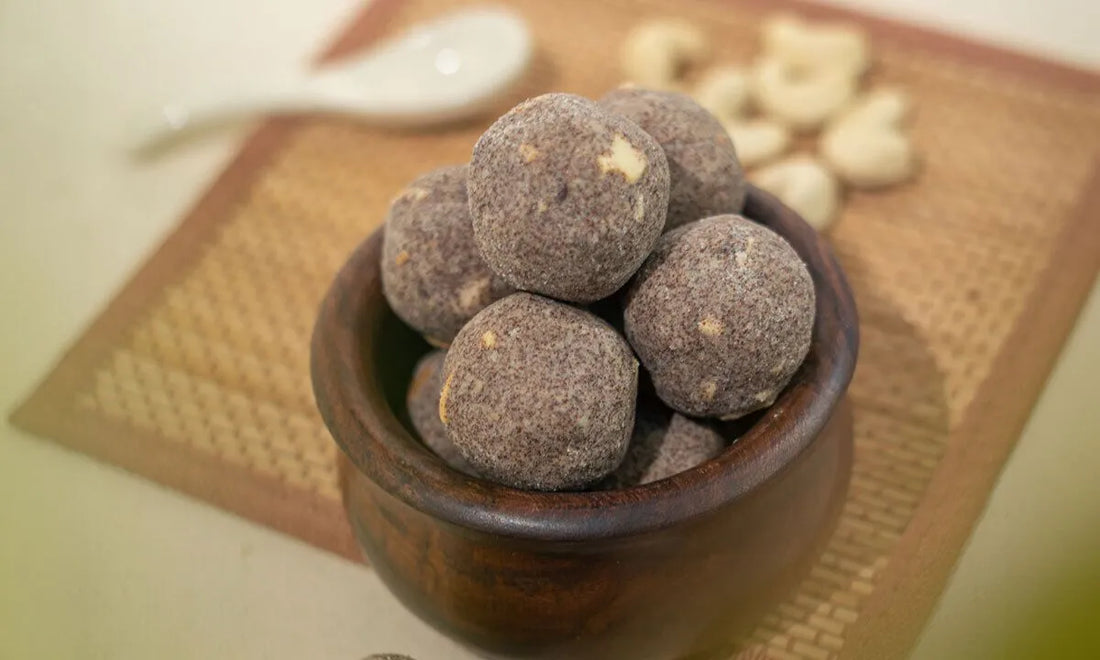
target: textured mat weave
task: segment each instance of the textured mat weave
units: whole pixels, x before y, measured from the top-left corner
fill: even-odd
[[[829,234],[856,291],[862,322],[862,354],[851,392],[855,408],[856,453],[850,494],[836,535],[801,589],[763,622],[742,654],[775,658],[893,657],[911,646],[982,508],[1100,265],[1100,77],[869,18],[878,58],[871,81],[901,83],[919,104],[912,132],[926,159],[920,181],[885,193],[850,195],[845,213]],[[16,424],[349,557],[358,557],[341,511],[334,460],[336,450],[313,407],[308,374],[308,340],[317,305],[332,275],[356,243],[378,226],[390,199],[413,175],[437,165],[464,161],[485,122],[434,133],[384,133],[337,121],[274,121],[262,128],[179,228],[14,417]],[[746,61],[755,50],[758,21],[776,2],[515,2],[532,20],[540,48],[537,69],[523,95],[556,89],[596,96],[618,82],[614,53],[626,29],[641,16],[679,13],[711,30],[723,61]],[[381,0],[339,42],[334,54],[361,46],[379,32],[461,3]],[[783,2],[813,17],[841,12]]]

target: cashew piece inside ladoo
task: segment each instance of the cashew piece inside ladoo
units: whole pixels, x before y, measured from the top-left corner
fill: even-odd
[[[812,157],[805,155],[798,155],[765,167],[750,175],[750,180],[759,187],[774,195],[802,217],[818,231],[824,230],[833,220],[839,208],[840,190],[838,182],[829,169]]]
[[[844,182],[856,188],[871,189],[897,184],[910,178],[917,172],[917,161],[911,141],[900,128],[909,111],[909,102],[905,94],[892,90],[877,90],[869,93],[854,103],[831,123],[823,133],[818,147],[823,158]]]
[[[623,43],[620,55],[622,69],[628,80],[638,85],[654,89],[674,89],[687,68],[707,60],[710,53],[710,45],[704,33],[687,20],[667,18],[643,22],[632,29]]]

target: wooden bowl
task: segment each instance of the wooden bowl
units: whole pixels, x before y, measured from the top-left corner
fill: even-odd
[[[724,454],[700,466],[657,483],[616,491],[560,493],[526,492],[465,476],[446,466],[410,432],[403,401],[414,362],[428,347],[393,315],[383,297],[379,269],[381,231],[361,244],[338,274],[321,308],[312,339],[312,379],[319,410],[344,454],[341,476],[345,506],[358,540],[377,573],[405,605],[432,626],[486,656],[501,657],[584,659],[681,657],[727,643],[802,574],[833,527],[846,491],[851,460],[851,419],[843,398],[855,365],[858,341],[857,314],[846,279],[827,245],[804,221],[768,194],[751,189],[744,214],[784,235],[807,264],[816,286],[817,315],[809,357],[783,393]]]

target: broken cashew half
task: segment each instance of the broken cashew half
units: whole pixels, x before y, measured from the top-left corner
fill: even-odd
[[[798,68],[828,68],[846,72],[849,76],[857,77],[866,71],[871,62],[869,40],[866,33],[853,25],[842,23],[812,23],[790,14],[779,14],[765,21],[762,30],[763,49],[766,55]]]
[[[753,95],[759,107],[766,115],[783,122],[798,130],[812,130],[846,107],[856,92],[857,80],[846,71],[826,68],[805,69],[782,60],[765,57],[757,62],[753,72],[752,85]]]
[[[819,145],[821,155],[843,181],[856,188],[869,189],[892,185],[910,179],[917,171],[917,161],[911,141],[901,130],[901,125],[909,111],[909,99],[899,92],[888,90],[876,90],[864,96],[833,121],[822,135]]]
[[[787,150],[791,142],[791,133],[785,126],[765,119],[746,120],[733,119],[722,122],[733,143],[739,160],[743,167],[751,168],[776,158]]]
[[[710,45],[705,35],[690,22],[679,19],[656,19],[637,25],[626,37],[620,53],[622,69],[628,80],[639,85],[656,89],[673,89],[687,67],[703,62],[710,55]]]
[[[799,155],[760,169],[750,176],[750,180],[764,190],[774,195],[801,216],[818,231],[824,230],[832,221],[838,211],[840,199],[840,189],[837,180],[825,166],[811,156]]]
[[[705,73],[697,85],[693,95],[698,104],[720,119],[732,119],[740,116],[745,112],[749,99],[749,77],[746,71],[740,67],[732,66],[721,66],[712,68]]]

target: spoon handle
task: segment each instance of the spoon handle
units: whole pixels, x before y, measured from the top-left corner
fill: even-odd
[[[323,80],[312,79],[306,80],[299,79],[285,82],[273,82],[266,85],[206,98],[198,97],[185,104],[167,104],[162,106],[137,129],[135,146],[138,151],[154,149],[185,135],[202,131],[218,125],[258,115],[306,114],[320,112],[332,114],[362,114],[364,105],[364,94],[359,90],[352,91],[345,85],[326,84]]]

